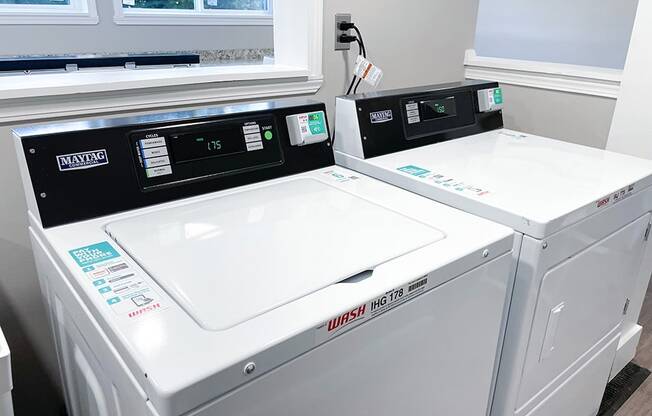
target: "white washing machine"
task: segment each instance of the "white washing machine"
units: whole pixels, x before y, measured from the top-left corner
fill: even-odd
[[[146,415],[155,416],[271,416],[394,415],[399,414],[484,416],[489,411],[504,327],[504,314],[512,286],[514,232],[509,228],[454,209],[335,165],[323,104],[303,101],[282,101],[140,117],[34,127],[14,131],[29,208],[30,233],[42,287],[47,299],[71,416]]]
[[[606,382],[634,357],[641,329],[637,322],[652,268],[652,251],[648,242],[652,204],[652,163],[644,160],[504,129],[502,115],[503,95],[498,83],[466,82],[337,98],[336,159],[338,164],[457,208],[512,227],[522,236],[515,286],[493,412],[494,416],[591,416],[597,413]]]
[[[11,393],[13,388],[10,355],[10,350],[0,327],[0,416],[13,416],[13,407]]]

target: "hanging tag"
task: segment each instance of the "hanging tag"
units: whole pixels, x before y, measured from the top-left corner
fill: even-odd
[[[135,0],[122,0],[122,4],[126,6],[135,6]]]
[[[383,76],[383,71],[361,55],[360,54],[356,60],[354,70],[354,74],[365,81],[365,82],[374,87],[377,87],[381,80]]]

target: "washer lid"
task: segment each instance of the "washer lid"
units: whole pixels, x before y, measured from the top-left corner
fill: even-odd
[[[172,208],[111,223],[105,229],[204,329],[221,330],[229,328],[268,311],[444,238],[444,234],[433,228],[314,179],[296,179],[238,192],[210,200]]]

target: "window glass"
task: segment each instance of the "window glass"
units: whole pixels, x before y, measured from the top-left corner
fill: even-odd
[[[267,0],[203,0],[205,9],[230,10],[268,10]]]
[[[175,9],[194,10],[194,0],[135,0],[134,5],[127,5],[123,3],[123,8],[131,8],[154,9]]]

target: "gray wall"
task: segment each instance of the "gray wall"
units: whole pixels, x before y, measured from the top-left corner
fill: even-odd
[[[505,100],[504,120],[507,128],[603,149],[605,148],[615,108],[616,100],[607,98],[518,86],[503,85]]]
[[[349,82],[353,62],[357,54],[357,46],[347,53],[333,51],[334,13],[351,13],[354,20],[362,30],[369,58],[385,72],[379,89],[399,88],[464,79],[464,51],[473,46],[478,0],[447,1],[443,0],[414,0],[398,2],[391,0],[326,0],[324,4],[325,25],[324,38],[324,66],[325,82],[317,97],[328,104],[332,122],[334,118],[334,97],[344,94]],[[396,22],[408,22],[405,27],[395,30]],[[370,89],[361,85],[360,92]],[[436,36],[432,33],[436,27]]]
[[[480,4],[475,48],[479,56],[486,56],[605,67],[623,69],[636,11],[638,0],[606,0],[602,1],[588,0],[482,0]]]
[[[113,22],[113,0],[96,0],[100,21],[99,25],[0,25],[0,55],[60,54],[73,53],[105,53],[128,52],[167,51],[273,48],[273,26],[147,26],[117,25]]]
[[[462,0],[453,2],[445,0],[414,0],[398,3],[394,0],[325,0],[324,67],[325,81],[316,98],[327,102],[332,119],[335,96],[342,94],[348,82],[355,53],[333,52],[334,13],[339,12],[350,12],[363,31],[371,59],[386,72],[381,88],[394,88],[462,79],[464,50],[472,47],[477,9],[477,0]],[[47,330],[27,234],[26,209],[10,134],[10,126],[0,126],[0,210],[3,214],[0,218],[0,288],[10,300],[11,307],[17,314],[41,355],[54,374],[56,367]],[[91,31],[82,35],[90,45],[100,41]],[[151,35],[150,41],[157,39],[162,48],[168,45],[168,40]],[[398,22],[410,22],[405,28],[398,30],[392,28]],[[82,42],[73,35],[68,42]],[[433,28],[437,28],[437,36],[433,36]],[[8,36],[3,32],[0,28],[0,37]],[[34,39],[26,34],[24,39]],[[167,27],[169,33],[177,33]]]

